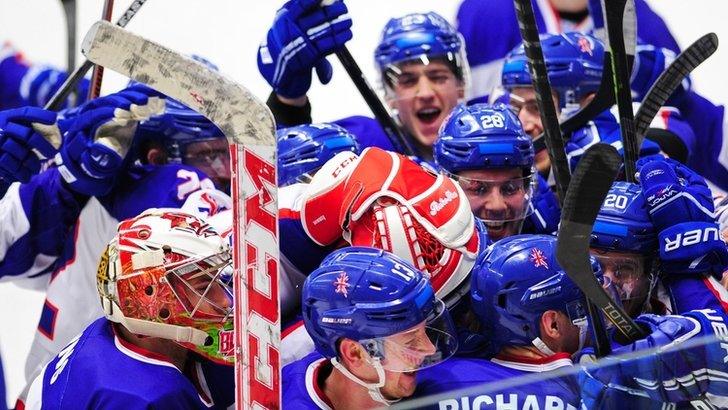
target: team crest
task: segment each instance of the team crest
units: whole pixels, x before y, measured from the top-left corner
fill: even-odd
[[[343,294],[344,297],[348,297],[348,289],[351,285],[349,283],[349,278],[346,272],[341,272],[337,279],[333,283],[335,288],[335,292],[338,293]]]
[[[581,38],[580,36],[577,43],[579,47],[581,52],[588,53],[589,55],[593,55],[593,46],[591,42],[588,38],[582,36]]]
[[[534,264],[535,267],[543,267],[548,269],[549,268],[548,263],[544,254],[540,249],[536,248],[532,248],[531,251],[530,255],[530,259]]]

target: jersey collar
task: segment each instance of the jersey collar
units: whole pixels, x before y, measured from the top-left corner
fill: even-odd
[[[571,357],[568,353],[562,352],[551,356],[540,358],[533,358],[509,354],[499,354],[490,361],[506,367],[534,373],[554,370],[566,366],[572,366],[573,364]]]
[[[305,386],[310,399],[323,410],[332,410],[333,406],[330,400],[324,393],[318,383],[319,373],[324,366],[330,364],[326,358],[321,358],[308,365],[305,376]]]

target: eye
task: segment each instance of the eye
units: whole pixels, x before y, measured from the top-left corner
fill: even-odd
[[[521,186],[520,181],[510,181],[508,182],[503,184],[500,189],[502,194],[505,196],[511,196],[521,191]]]

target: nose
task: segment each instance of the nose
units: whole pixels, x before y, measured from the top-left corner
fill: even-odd
[[[489,194],[486,199],[484,208],[488,213],[492,213],[496,212],[498,213],[507,211],[507,204],[505,199],[501,193],[499,189],[493,189]]]
[[[426,99],[434,97],[435,94],[433,85],[428,77],[422,74],[419,79],[415,96],[422,99]]]
[[[529,113],[527,109],[523,109],[519,111],[518,117],[522,124],[524,131],[533,138],[538,136],[540,134],[540,130],[538,128],[540,118],[536,118],[533,114]]]

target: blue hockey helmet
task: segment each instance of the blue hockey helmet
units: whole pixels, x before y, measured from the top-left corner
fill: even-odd
[[[611,187],[597,217],[591,236],[591,247],[607,251],[630,252],[649,256],[656,254],[658,249],[657,240],[657,233],[648,213],[647,206],[641,191],[641,187],[637,184],[617,180]]]
[[[278,161],[278,183],[280,187],[298,182],[308,182],[312,173],[319,169],[326,162],[340,152],[351,152],[359,154],[360,150],[355,137],[345,129],[335,124],[321,123],[317,124],[309,124],[279,129],[277,133]]]
[[[519,120],[505,104],[498,103],[494,105],[478,104],[468,106],[461,104],[454,109],[442,125],[434,149],[435,160],[439,167],[451,174],[464,170],[519,167],[524,169],[524,176],[532,174],[534,162],[534,150],[532,140],[524,131]]]
[[[540,37],[545,62],[551,87],[559,94],[559,104],[562,109],[568,105],[577,105],[583,97],[598,90],[600,86],[603,68],[604,46],[601,41],[592,35],[576,32],[570,32],[557,35],[545,34]],[[506,56],[502,72],[501,80],[504,88],[528,87],[532,86],[528,60],[522,43],[513,50]]]
[[[389,371],[412,371],[435,364],[452,355],[457,348],[454,328],[444,303],[436,298],[428,277],[397,256],[382,250],[364,247],[347,247],[335,251],[326,257],[319,267],[310,274],[303,285],[302,312],[305,327],[315,344],[317,351],[328,358],[337,358],[339,342],[345,338],[361,343],[374,361]],[[390,338],[403,332],[419,332],[418,337],[424,338],[418,347],[397,346]],[[385,352],[393,352],[394,346],[404,353],[385,357]],[[397,362],[403,357],[409,357],[413,362],[405,363]]]
[[[413,13],[397,18],[390,19],[382,31],[381,39],[375,51],[375,64],[380,74],[383,85],[392,85],[398,73],[397,66],[402,63],[413,61],[420,61],[425,64],[434,59],[440,58],[447,62],[458,79],[467,87],[469,83],[469,71],[465,51],[464,40],[460,34],[445,18],[434,12]]]
[[[516,235],[501,240],[495,243],[481,256],[473,269],[471,291],[472,307],[478,318],[484,331],[490,336],[497,349],[510,345],[521,346],[535,346],[549,355],[548,347],[540,340],[540,321],[543,313],[549,310],[561,311],[568,315],[574,324],[586,329],[586,310],[584,294],[571,280],[560,266],[556,258],[556,237],[548,235]],[[594,274],[602,280],[601,268],[596,259],[591,257],[591,266]]]

